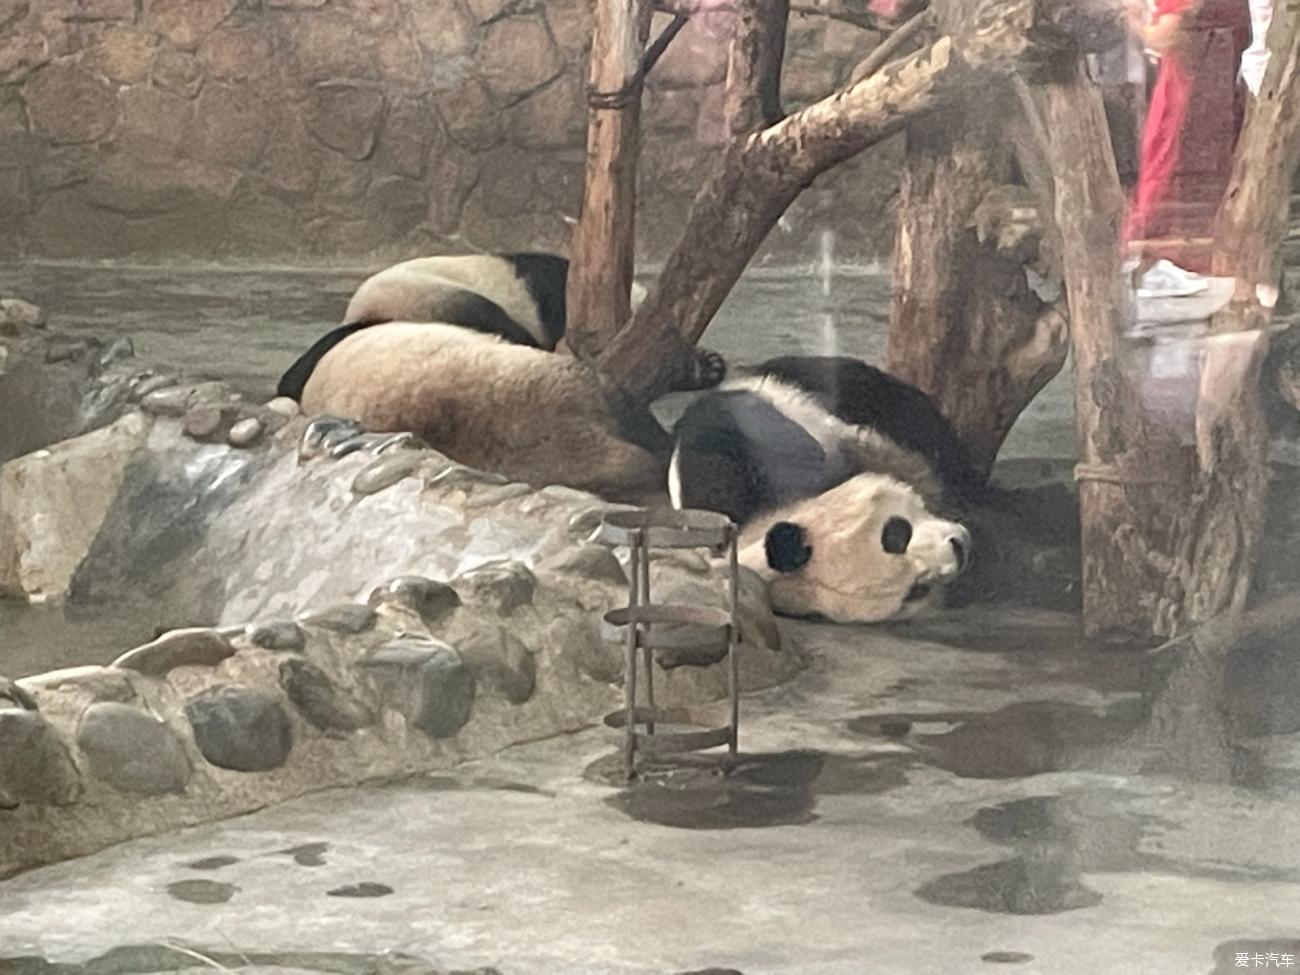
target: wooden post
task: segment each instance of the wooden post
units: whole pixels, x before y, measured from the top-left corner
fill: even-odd
[[[653,7],[649,0],[597,0],[589,79],[587,156],[583,207],[573,240],[568,284],[566,344],[576,353],[587,358],[596,355],[613,331],[628,319],[630,293],[634,269],[636,172],[640,148],[639,128],[643,63]]]
[[[1052,312],[1029,288],[1021,254],[1003,255],[977,238],[975,215],[988,195],[1011,181],[1013,152],[1003,122],[1022,110],[1006,84],[986,83],[977,98],[964,99],[940,113],[917,121],[908,128],[895,243],[892,311],[889,340],[889,371],[928,393],[968,446],[973,462],[986,477],[1008,432],[1023,409],[1064,364],[1068,344],[1065,318]]]
[[[1123,332],[1131,316],[1131,294],[1121,272],[1120,235],[1125,203],[1109,141],[1101,92],[1088,79],[1080,56],[1060,64],[1057,75],[1036,91],[1048,142],[1048,157],[1055,184],[1055,215],[1062,239],[1062,257],[1070,309],[1077,389],[1077,417],[1080,457],[1077,469],[1082,530],[1084,626],[1088,634],[1144,637],[1168,632],[1169,586],[1174,582],[1170,554],[1192,471],[1187,454],[1170,431],[1148,420],[1124,361]]]

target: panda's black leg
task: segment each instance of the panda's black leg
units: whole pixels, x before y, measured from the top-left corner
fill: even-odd
[[[692,373],[683,386],[684,390],[701,390],[714,387],[721,383],[727,374],[727,364],[721,353],[705,348],[700,348],[695,351]]]

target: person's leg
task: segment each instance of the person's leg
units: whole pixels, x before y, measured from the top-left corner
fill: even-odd
[[[1189,104],[1190,85],[1186,69],[1175,54],[1162,59],[1143,132],[1140,168],[1137,188],[1125,230],[1126,243],[1148,238],[1159,229],[1162,222],[1160,208],[1167,198],[1181,149],[1182,131]]]

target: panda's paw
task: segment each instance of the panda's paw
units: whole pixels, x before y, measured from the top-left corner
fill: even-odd
[[[696,350],[694,362],[694,369],[689,388],[693,390],[701,390],[715,387],[723,381],[727,374],[727,363],[721,354],[709,349],[701,348]]]

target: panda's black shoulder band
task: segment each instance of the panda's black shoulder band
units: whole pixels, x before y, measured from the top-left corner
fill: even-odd
[[[277,396],[286,397],[300,401],[307,382],[320,360],[333,348],[349,336],[362,329],[381,322],[379,321],[363,321],[344,325],[332,330],[318,340],[286,370],[280,379],[276,389]]]

